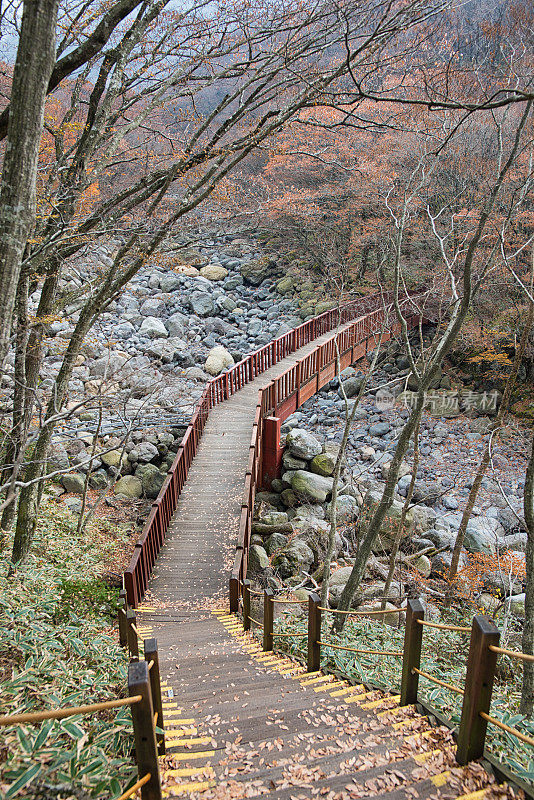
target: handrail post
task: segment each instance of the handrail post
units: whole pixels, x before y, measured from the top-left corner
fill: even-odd
[[[251,626],[250,619],[250,582],[247,578],[243,582],[243,631],[249,631]]]
[[[238,611],[239,603],[239,582],[237,578],[231,576],[229,583],[229,599],[230,613],[235,613]]]
[[[128,686],[129,696],[142,695],[142,700],[132,705],[131,707],[135,744],[135,758],[140,779],[150,773],[150,780],[142,786],[141,791],[142,800],[162,800],[162,796],[154,722],[154,714],[150,686],[148,664],[144,661],[130,663],[128,670]]]
[[[158,646],[156,638],[144,639],[144,656],[148,666],[152,661],[152,666],[149,670],[150,687],[154,712],[157,712],[157,717],[156,726],[163,731],[164,729],[160,674]],[[156,738],[158,746],[158,755],[165,755],[165,733],[156,733]]]
[[[135,661],[139,661],[139,646],[137,633],[134,628],[136,627],[136,615],[134,610],[130,609],[126,613],[128,641],[128,646],[130,658]]]
[[[263,651],[273,651],[273,635],[274,613],[274,604],[273,600],[274,594],[271,589],[268,588],[264,590],[263,629]]]
[[[119,634],[119,642],[121,647],[126,647],[128,643],[128,625],[126,617],[127,607],[127,599],[126,590],[122,589],[119,594],[118,622]]]
[[[308,672],[317,672],[320,668],[321,647],[320,643],[322,615],[320,608],[320,597],[315,593],[310,593],[308,600],[308,643],[307,660]]]
[[[423,631],[423,625],[419,624],[418,620],[424,620],[424,607],[419,599],[410,599],[407,605],[401,684],[400,706],[415,704],[417,699],[419,676],[413,669],[420,669]]]
[[[483,755],[487,725],[487,721],[480,716],[481,712],[489,713],[497,659],[498,655],[489,649],[490,645],[499,645],[500,632],[492,620],[484,615],[478,615],[473,618],[461,718],[459,730],[456,757],[457,762],[462,765],[479,758]]]

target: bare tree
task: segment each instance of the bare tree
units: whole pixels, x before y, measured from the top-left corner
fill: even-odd
[[[363,577],[374,544],[388,511],[392,505],[400,467],[416,430],[425,402],[425,394],[459,333],[470,308],[472,299],[482,284],[489,270],[493,267],[499,244],[498,240],[488,249],[483,237],[492,221],[496,203],[501,197],[508,174],[517,163],[518,157],[523,152],[525,127],[530,118],[532,101],[528,101],[514,128],[506,154],[500,126],[496,125],[496,135],[503,154],[497,161],[496,173],[486,191],[481,194],[480,209],[476,223],[458,243],[454,225],[441,229],[440,219],[445,211],[442,207],[436,211],[427,205],[426,210],[432,230],[438,241],[448,283],[451,301],[449,318],[444,330],[438,332],[427,355],[423,353],[416,361],[410,342],[406,320],[399,302],[399,291],[402,284],[402,241],[409,217],[409,209],[416,198],[420,201],[420,191],[427,183],[436,162],[433,152],[429,162],[424,154],[413,174],[398,213],[392,209],[396,230],[394,279],[395,309],[400,326],[402,339],[410,364],[412,380],[416,386],[412,411],[399,436],[390,465],[385,488],[366,529],[358,550],[355,562],[338,604],[339,610],[348,610]],[[344,615],[338,615],[333,625],[339,632],[344,626]]]

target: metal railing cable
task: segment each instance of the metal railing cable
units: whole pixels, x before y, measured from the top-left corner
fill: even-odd
[[[484,712],[480,712],[480,716],[486,721],[494,725],[504,731],[516,737],[521,741],[534,747],[534,737],[529,736],[491,716]]]
[[[439,679],[434,676],[415,667],[412,667],[411,672],[420,676],[451,691],[460,695],[464,695],[464,691],[459,687],[455,685],[451,684]]]
[[[149,782],[152,776],[150,772],[140,779],[129,789],[118,798],[118,800],[127,800],[135,794],[138,789],[142,788],[145,784]]]
[[[96,713],[100,711],[133,705],[140,702],[143,699],[141,695],[136,695],[131,697],[74,707],[59,708],[38,712],[31,712],[4,716],[0,717],[0,727],[19,724],[34,723],[41,722],[50,719],[62,719],[77,715],[83,715]]]
[[[404,653],[396,651],[387,651],[360,649],[338,645],[320,640],[317,640],[317,644],[332,648],[349,652],[372,655],[381,655],[402,657]]]

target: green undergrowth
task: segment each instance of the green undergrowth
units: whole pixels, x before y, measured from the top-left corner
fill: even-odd
[[[124,531],[99,521],[80,538],[76,533],[75,519],[69,511],[55,504],[46,504],[43,509],[36,538],[28,558],[14,575],[8,575],[9,543],[0,556],[0,714],[9,714],[88,704],[125,696],[127,692],[127,660],[113,628],[116,616],[118,593],[102,576],[107,575],[128,538]],[[79,715],[65,719],[3,728],[0,738],[0,795],[4,798],[28,798],[43,800],[79,798],[116,798],[133,782],[135,771],[129,752],[131,748],[131,716],[129,707],[87,716]]]
[[[357,654],[322,646],[321,650],[322,668],[328,671],[335,671],[357,683],[369,684],[388,690],[399,691],[403,657]],[[426,627],[424,632],[421,670],[460,689],[464,687],[469,639],[469,633],[450,632]],[[403,653],[404,625],[398,628],[370,620],[352,618],[348,620],[340,638],[331,632],[332,615],[323,614],[322,641],[363,650],[376,650]],[[500,656],[500,665],[493,691],[490,715],[530,736],[534,736],[534,720],[530,720],[518,713],[521,690],[522,668],[506,656]],[[534,784],[534,754],[532,746],[520,742],[517,738],[490,725],[488,729],[487,746],[489,752],[524,781]],[[421,677],[419,683],[419,698],[432,706],[456,727],[460,721],[462,697],[450,690],[436,685]],[[304,637],[288,637],[278,639],[277,649],[302,659],[306,658],[308,640]],[[275,621],[275,632],[306,631],[306,618],[288,614]],[[456,614],[442,621],[450,624],[463,625],[469,624],[470,620],[461,618]]]

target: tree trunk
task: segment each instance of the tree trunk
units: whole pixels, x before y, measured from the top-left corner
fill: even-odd
[[[386,515],[393,503],[393,497],[400,467],[408,448],[410,440],[416,429],[424,404],[424,394],[421,390],[417,396],[416,405],[401,433],[391,462],[386,485],[379,504],[371,519],[367,530],[358,550],[357,557],[348,580],[341,595],[338,605],[338,610],[348,610],[351,604],[352,599],[362,580],[375,540],[378,535]],[[339,633],[343,628],[345,621],[345,615],[336,615],[334,623],[334,630]]]
[[[407,514],[413,494],[419,461],[419,432],[421,415],[419,415],[414,432],[414,454],[411,479],[403,506],[397,532],[390,556],[389,568],[385,583],[383,599],[381,605],[381,609],[384,610],[394,574],[396,559],[402,539],[403,531]]]
[[[9,345],[16,292],[20,274],[23,254],[35,220],[35,194],[39,146],[42,132],[45,102],[48,84],[55,62],[55,34],[58,0],[26,0],[24,4],[20,37],[13,76],[7,138],[0,193],[0,370],[3,369]]]
[[[530,459],[526,471],[524,494],[524,515],[528,534],[526,552],[526,563],[525,620],[522,638],[522,651],[529,655],[534,655],[534,436],[532,440]],[[523,677],[520,707],[520,712],[527,716],[531,717],[534,709],[534,663],[524,662],[523,667]]]

